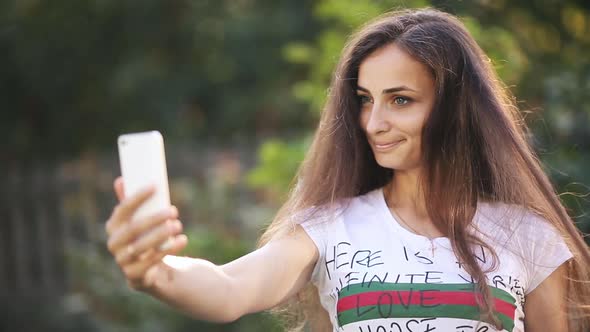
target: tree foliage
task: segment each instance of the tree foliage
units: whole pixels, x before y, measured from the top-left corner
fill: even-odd
[[[287,39],[307,40],[316,27],[308,9],[309,1],[139,1],[126,0],[76,1],[14,1],[0,2],[0,19],[3,23],[0,32],[0,85],[2,96],[2,161],[11,163],[25,159],[70,158],[85,151],[112,148],[115,136],[123,132],[156,128],[163,131],[169,141],[190,140],[231,141],[274,132],[304,123],[290,94],[291,81],[300,74],[282,59],[279,46]]]

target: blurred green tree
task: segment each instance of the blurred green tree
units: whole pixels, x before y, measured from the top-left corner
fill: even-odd
[[[296,128],[306,123],[290,93],[291,84],[300,74],[281,58],[279,46],[287,39],[308,40],[317,28],[309,10],[311,1],[168,1],[148,0],[139,2],[111,0],[74,2],[61,0],[49,1],[0,1],[0,88],[2,92],[1,160],[5,166],[16,161],[70,157],[88,150],[112,148],[115,136],[123,132],[158,128],[164,132],[168,140],[205,140],[217,142],[230,142]]]

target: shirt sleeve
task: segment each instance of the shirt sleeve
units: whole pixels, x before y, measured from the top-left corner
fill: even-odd
[[[524,294],[528,294],[541,284],[544,280],[560,266],[573,257],[563,238],[556,228],[543,218],[529,215],[524,223],[526,225],[521,230],[524,234],[521,246],[524,250],[524,265],[528,280],[528,285]]]
[[[327,239],[330,232],[329,230],[334,217],[334,212],[326,209],[312,208],[297,214],[294,221],[301,226],[317,247],[318,253],[319,255],[313,270],[311,277],[311,281],[314,285],[318,284],[320,276],[320,262],[323,262],[325,258],[327,245]]]

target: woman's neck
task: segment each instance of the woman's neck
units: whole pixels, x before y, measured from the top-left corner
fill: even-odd
[[[421,219],[428,219],[428,214],[425,203],[424,193],[421,189],[419,181],[419,170],[411,170],[409,171],[395,171],[392,180],[385,186],[384,191],[385,200],[390,207],[401,210],[411,210],[416,218]]]

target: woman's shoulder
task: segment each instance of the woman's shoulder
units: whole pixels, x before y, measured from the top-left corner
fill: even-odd
[[[378,211],[380,188],[366,193],[349,198],[344,198],[336,200],[332,203],[309,207],[292,214],[295,222],[299,224],[314,227],[326,227],[340,223],[349,223],[359,220],[361,216],[365,217]]]
[[[549,222],[536,212],[526,207],[521,205],[495,201],[482,201],[478,203],[476,215],[479,221],[495,223],[500,223],[507,226],[514,227],[527,226],[541,223],[545,224]]]
[[[474,220],[474,225],[476,229],[487,237],[496,241],[507,242],[537,242],[560,237],[556,228],[544,217],[538,213],[522,205],[512,204],[501,202],[488,202],[479,202]]]

